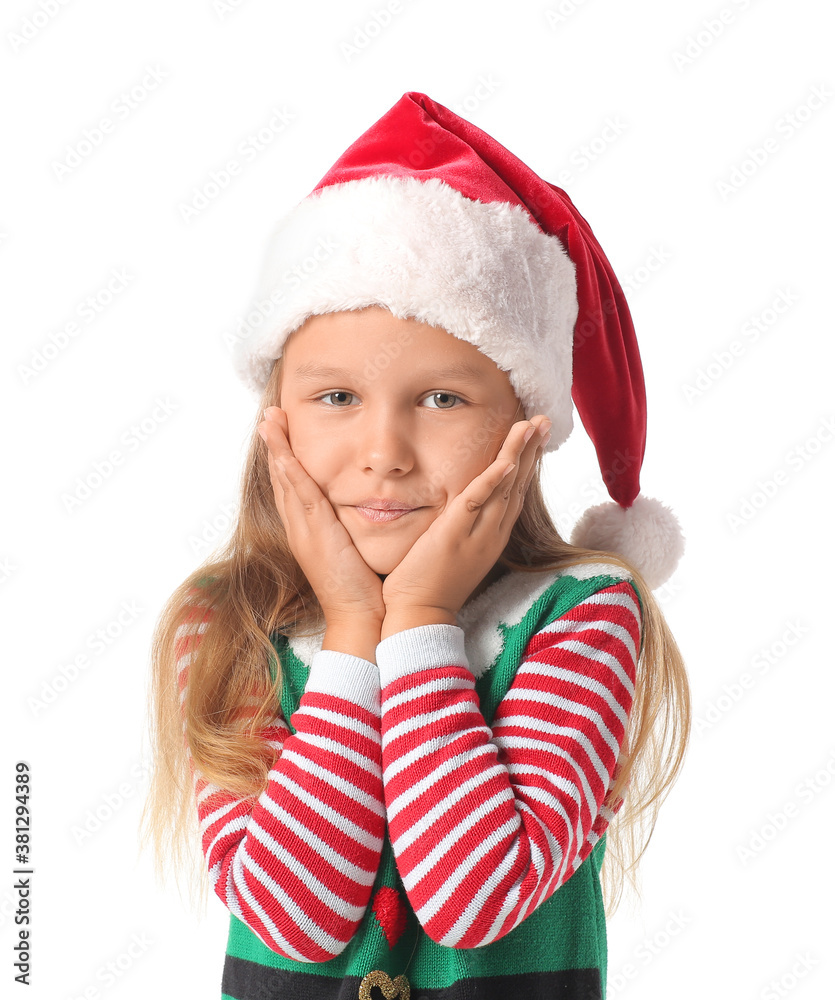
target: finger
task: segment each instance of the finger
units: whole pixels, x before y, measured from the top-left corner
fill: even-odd
[[[458,495],[450,506],[450,511],[457,524],[450,526],[451,531],[460,531],[461,522],[468,524],[471,531],[477,518],[488,510],[498,511],[500,517],[504,511],[504,507],[511,494],[514,475],[518,468],[517,464],[498,456],[491,465],[478,476]]]
[[[265,460],[276,506],[282,523],[286,526],[287,522],[284,498],[286,486],[281,480],[279,464],[274,455],[272,449],[273,436],[271,431],[262,423],[256,427],[264,442]]]
[[[534,430],[531,434],[529,429],[523,438],[523,445],[517,461],[518,469],[515,481],[518,493],[523,497],[532,479],[535,472],[536,463],[543,453],[544,448],[550,438],[551,421],[543,416],[539,415],[531,420]]]
[[[521,446],[518,455],[517,468],[507,484],[506,496],[507,500],[501,521],[500,530],[510,530],[521,512],[527,491],[536,473],[536,465],[550,436],[551,421],[540,414],[530,420],[533,430],[533,434],[530,427],[523,433]]]
[[[535,456],[537,447],[540,440],[539,429],[547,418],[541,415],[530,419],[519,421],[512,425],[495,459],[505,459],[518,465],[522,460],[526,461],[528,457]]]
[[[470,517],[471,529],[480,515],[482,525],[488,518],[491,525],[504,524],[507,517],[513,523],[520,512],[525,493],[534,473],[534,465],[545,440],[539,429],[548,422],[541,416],[539,421],[520,421],[511,428],[494,462],[464,490],[458,499],[462,501],[460,515]],[[516,501],[510,501],[515,494]]]
[[[514,439],[513,434],[519,433],[513,428],[497,458],[504,454],[518,466],[516,481],[527,479],[547,440],[550,436],[550,430],[551,422],[542,415],[538,415],[520,425],[523,429],[520,437]]]
[[[265,420],[257,426],[267,445],[271,460],[271,466],[288,482],[295,486],[307,474],[303,467],[294,454],[289,443],[286,416],[278,407],[270,407],[265,412]],[[290,480],[287,475],[289,469],[293,469],[294,477]]]
[[[288,442],[286,414],[279,407],[269,407],[265,412],[266,420],[259,426],[259,430],[263,427],[271,458],[271,467],[278,482],[283,495],[285,515],[293,517],[304,514],[304,521],[323,517],[323,523],[331,524],[336,518],[335,512],[317,484],[294,454]]]
[[[271,422],[278,423],[286,437],[289,439],[289,433],[286,412],[278,406],[269,406],[264,411],[264,420]]]
[[[264,412],[264,420],[258,424],[257,430],[264,440],[267,451],[267,465],[277,507],[283,523],[288,527],[288,513],[287,505],[294,492],[293,484],[287,475],[287,464],[292,455],[287,436],[286,415],[277,407],[269,407]]]
[[[494,461],[493,465],[504,471],[508,463],[515,465],[512,482],[517,483],[527,480],[528,474],[536,459],[541,438],[539,428],[545,418],[543,416],[537,424],[536,419],[519,421],[511,427]]]
[[[267,444],[271,456],[285,464],[287,455],[292,453],[289,442],[289,436],[286,415],[279,407],[268,407],[264,412],[264,419],[257,428]]]

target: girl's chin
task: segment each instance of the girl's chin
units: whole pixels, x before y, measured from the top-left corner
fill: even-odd
[[[394,570],[399,562],[388,559],[384,561],[371,559],[362,553],[360,553],[365,561],[372,571],[378,575],[382,580]]]
[[[354,540],[355,545],[360,554],[372,571],[382,578],[393,571],[408,551],[407,546],[402,553],[382,552],[375,552],[373,548],[365,544],[359,544]]]
[[[406,530],[400,530],[398,526],[402,519],[391,522],[358,527],[355,523],[342,521],[356,548],[369,567],[378,575],[384,576],[392,572],[405,556],[425,528],[412,525]]]

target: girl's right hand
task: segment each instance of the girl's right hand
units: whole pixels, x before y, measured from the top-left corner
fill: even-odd
[[[278,512],[285,527],[290,548],[320,602],[328,626],[338,623],[355,624],[357,615],[382,623],[386,613],[382,593],[382,581],[362,558],[343,524],[338,520],[331,504],[290,449],[286,413],[274,405],[264,411],[265,419],[257,427],[267,446],[269,472]]]

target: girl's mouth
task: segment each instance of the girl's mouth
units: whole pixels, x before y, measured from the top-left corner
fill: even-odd
[[[402,509],[392,509],[388,510],[356,506],[355,508],[365,519],[375,522],[392,521],[422,508]]]

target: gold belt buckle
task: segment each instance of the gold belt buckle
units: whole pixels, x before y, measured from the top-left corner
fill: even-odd
[[[405,975],[399,975],[393,980],[384,972],[376,970],[367,974],[362,980],[359,987],[358,1000],[372,1000],[371,993],[372,987],[376,986],[387,1000],[410,1000],[410,985]]]

